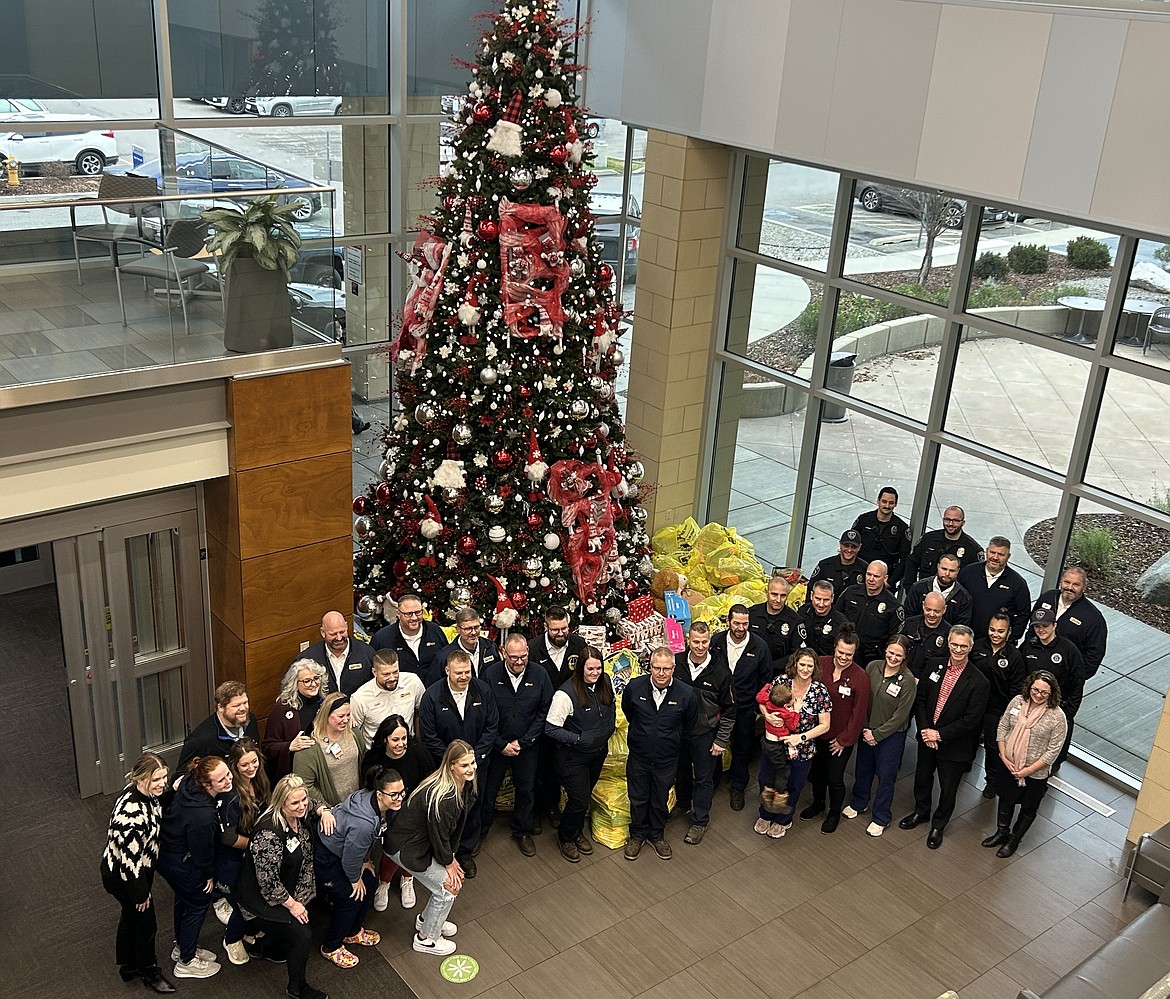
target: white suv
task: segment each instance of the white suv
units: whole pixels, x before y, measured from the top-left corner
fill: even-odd
[[[245,106],[247,112],[263,116],[281,117],[317,115],[322,116],[340,114],[341,97],[320,95],[314,96],[251,97],[246,99]]]
[[[43,129],[43,123],[55,120],[76,120],[76,116],[33,113],[21,113],[7,116],[0,125],[0,162],[13,157],[29,172],[40,172],[46,163],[68,163],[76,173],[88,176],[98,176],[107,165],[119,162],[115,133],[109,130],[101,131],[48,132]]]

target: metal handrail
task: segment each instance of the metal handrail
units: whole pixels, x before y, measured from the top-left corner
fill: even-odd
[[[225,201],[282,195],[309,193],[335,193],[335,189],[327,186],[293,187],[268,188],[248,191],[210,192],[147,196],[136,196],[115,199],[90,197],[56,201],[25,201],[9,204],[0,203],[0,211],[20,210],[25,211],[46,208],[74,208],[95,205],[142,204],[214,200]]]

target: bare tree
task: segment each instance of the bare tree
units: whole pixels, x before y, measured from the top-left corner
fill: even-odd
[[[900,194],[912,208],[912,212],[921,222],[925,241],[922,261],[916,280],[917,284],[924,287],[933,264],[933,250],[936,239],[944,229],[962,224],[962,209],[947,195],[941,192],[933,192],[903,189]]]

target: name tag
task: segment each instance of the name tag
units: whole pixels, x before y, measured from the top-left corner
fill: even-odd
[[[899,696],[901,689],[901,685],[897,683],[892,683],[887,688],[887,693],[891,696]]]
[[[1080,626],[1083,622],[1079,619],[1070,615],[1069,621],[1074,624]]]
[[[300,841],[296,838],[286,840],[286,850],[291,854],[296,852],[300,847]]]
[[[334,756],[339,756],[341,752],[341,748],[339,744],[333,743],[327,747],[325,751],[330,754]]]
[[[1020,710],[1018,706],[1010,710],[1009,714],[1013,716],[1018,715]]]
[[[851,696],[852,692],[850,687],[844,685],[840,685],[838,689],[838,693],[843,696],[847,697]]]
[[[938,682],[941,674],[938,670],[930,674],[929,679],[932,682]]]
[[[347,665],[347,669],[352,670],[359,670],[363,668],[363,664],[359,663],[352,663]]]

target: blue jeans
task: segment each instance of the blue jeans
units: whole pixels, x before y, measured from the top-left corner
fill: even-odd
[[[896,732],[880,741],[876,746],[871,746],[862,739],[858,741],[854,785],[851,806],[858,812],[863,811],[869,804],[873,779],[876,775],[878,782],[877,789],[873,796],[873,821],[879,825],[888,826],[892,821],[892,806],[898,770],[902,760],[906,736],[906,732]]]
[[[378,880],[367,870],[362,871],[361,878],[367,892],[361,900],[352,898],[352,886],[342,867],[341,860],[319,841],[314,849],[314,871],[317,884],[324,890],[333,905],[333,909],[329,925],[322,943],[322,950],[332,952],[342,946],[344,938],[356,935],[361,931],[364,918],[372,902]]]
[[[195,958],[201,929],[212,900],[211,894],[203,890],[208,878],[201,875],[194,866],[172,855],[163,853],[158,860],[158,872],[170,885],[174,893],[173,914],[175,935],[180,952],[180,961],[187,963]]]
[[[400,867],[414,876],[430,893],[431,897],[421,915],[421,934],[428,939],[437,940],[441,938],[442,926],[457,896],[448,890],[444,885],[447,875],[446,868],[432,858],[430,865],[425,871],[411,871],[404,866],[399,853],[390,854],[390,859]]]
[[[786,826],[791,823],[797,803],[807,781],[812,761],[798,758],[791,761],[787,791],[788,795],[786,812],[782,813],[767,812],[761,804],[758,815],[767,821]],[[759,775],[760,790],[769,785],[773,775],[773,766],[765,754],[761,759]]]

